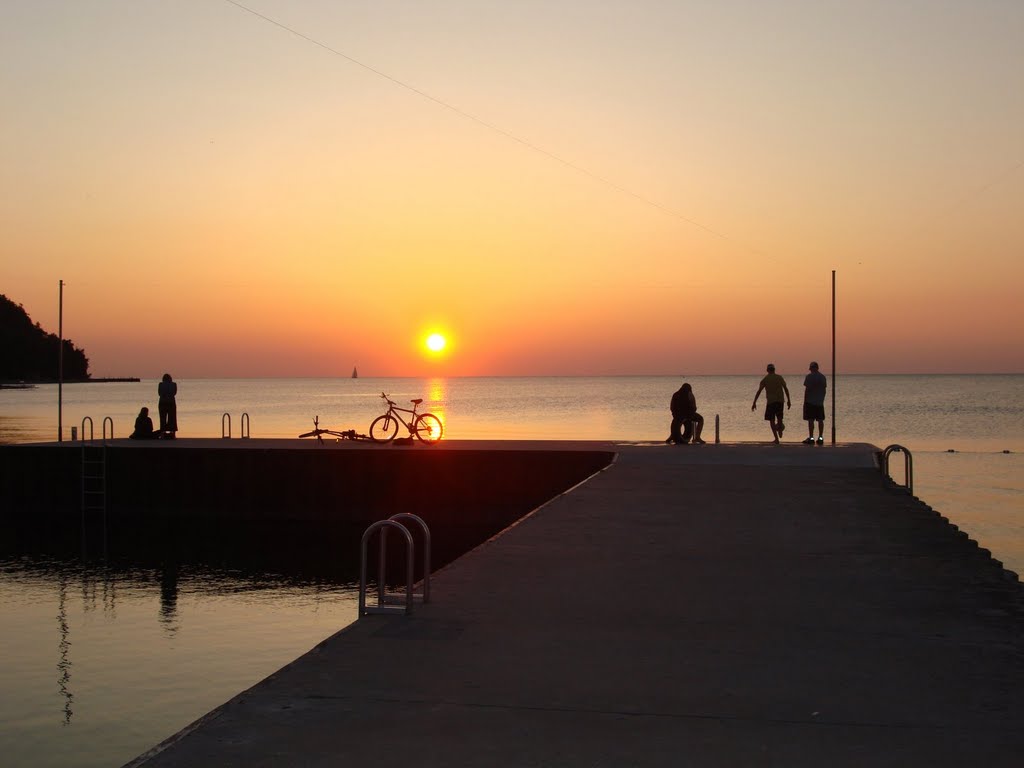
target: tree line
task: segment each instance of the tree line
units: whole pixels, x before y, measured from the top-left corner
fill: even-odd
[[[59,377],[59,353],[62,343],[57,335],[45,331],[38,322],[34,323],[21,305],[0,294],[0,381],[20,381],[33,382],[56,381]],[[83,350],[78,348],[66,338],[63,342],[63,376],[65,380],[82,380],[90,378],[89,361]]]

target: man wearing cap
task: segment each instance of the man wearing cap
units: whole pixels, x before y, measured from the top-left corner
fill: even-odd
[[[768,421],[772,431],[774,444],[778,444],[785,428],[783,421],[783,401],[787,408],[791,408],[790,394],[784,378],[775,373],[775,365],[770,363],[767,366],[767,374],[762,380],[753,400],[752,411],[756,410],[757,401],[761,391],[765,391],[766,397],[766,405],[764,419]]]
[[[823,430],[825,414],[824,408],[827,386],[826,377],[820,373],[818,363],[812,361],[809,365],[809,371],[804,382],[805,392],[803,408],[803,418],[808,422],[808,438],[802,442],[806,444],[814,444],[814,422],[817,421],[818,427],[817,444],[823,445]]]

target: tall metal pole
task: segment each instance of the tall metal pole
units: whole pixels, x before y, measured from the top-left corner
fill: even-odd
[[[836,370],[836,271],[832,269],[832,358],[831,369],[832,375],[831,398],[831,443],[834,448],[836,442],[836,381],[837,377]]]
[[[59,344],[58,367],[58,442],[62,442],[62,397],[63,375],[63,280],[59,280]]]

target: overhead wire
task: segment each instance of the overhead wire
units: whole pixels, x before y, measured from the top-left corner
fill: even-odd
[[[469,120],[524,147],[620,193],[718,238],[739,245],[749,252],[761,256],[765,254],[749,246],[737,242],[723,232],[704,224],[644,195],[611,180],[493,123],[487,121],[468,111],[353,57],[319,40],[258,11],[236,0],[223,1],[255,17],[383,79],[465,119]],[[983,193],[1024,166],[1024,159],[1002,172],[985,184],[972,190],[947,207],[946,212],[957,209],[969,200]]]
[[[518,144],[614,190],[723,240],[732,242],[731,238],[724,233],[686,216],[671,208],[619,184],[576,163],[558,155],[495,124],[489,122],[463,109],[363,62],[275,19],[251,8],[236,0],[223,0],[227,3],[357,66],[465,119],[469,120]]]
[[[983,194],[1000,183],[1006,178],[1012,175],[1017,171],[1024,167],[1024,160],[1022,160],[1006,168],[985,182],[969,191],[951,203],[942,211],[936,214],[935,218],[943,217],[952,212],[957,210],[969,201]]]

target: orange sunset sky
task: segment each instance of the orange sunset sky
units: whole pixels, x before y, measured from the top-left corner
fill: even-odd
[[[838,271],[838,368],[847,372],[1024,372],[1024,4],[1018,0],[856,2],[450,0],[359,3],[335,0],[178,0],[174,2],[38,0],[3,4],[0,19],[0,291],[56,333],[59,280],[64,279],[64,333],[89,354],[93,376],[269,376],[360,375],[515,375],[760,373],[770,359],[785,373],[830,357],[830,271]],[[422,342],[432,330],[448,336],[446,352],[429,356]]]

